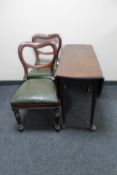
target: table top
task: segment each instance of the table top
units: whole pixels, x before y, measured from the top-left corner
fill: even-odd
[[[92,79],[94,78],[96,79],[101,78],[103,77],[101,69],[94,51],[92,46],[90,45],[71,44],[70,44],[69,45],[65,45],[65,46],[61,55],[59,65],[56,72],[56,77],[76,78],[83,78],[88,79],[88,78]]]

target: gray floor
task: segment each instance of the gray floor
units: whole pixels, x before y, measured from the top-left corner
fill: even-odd
[[[0,86],[0,175],[69,175],[117,175],[117,86],[105,85],[101,97],[98,99],[96,108],[95,121],[97,128],[97,132],[90,132],[87,128],[89,127],[90,107],[91,103],[90,94],[83,91],[79,88],[78,90],[74,89],[66,91],[64,96],[65,100],[64,108],[67,119],[67,127],[63,130],[57,134],[53,129],[53,111],[21,111],[22,116],[24,117],[25,127],[26,128],[24,132],[20,133],[17,131],[16,124],[13,113],[10,106],[10,100],[13,95],[18,87],[16,84],[11,86]]]

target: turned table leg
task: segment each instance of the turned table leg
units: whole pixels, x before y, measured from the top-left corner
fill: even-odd
[[[61,127],[61,116],[62,118],[61,111],[61,107],[57,107],[59,108],[55,109],[55,129],[56,131],[60,131]]]
[[[96,79],[93,83],[92,97],[91,111],[91,115],[90,124],[90,128],[93,132],[94,131],[96,130],[96,126],[94,124],[94,118],[95,110],[97,95],[97,83]]]

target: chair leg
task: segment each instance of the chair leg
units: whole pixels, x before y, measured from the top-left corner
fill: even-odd
[[[22,121],[20,115],[19,110],[15,110],[17,109],[13,110],[14,112],[15,117],[18,125],[18,129],[19,131],[23,131],[24,129],[24,125],[23,127]]]
[[[61,108],[59,106],[55,111],[56,115],[55,113],[55,129],[56,131],[60,131],[61,127]]]

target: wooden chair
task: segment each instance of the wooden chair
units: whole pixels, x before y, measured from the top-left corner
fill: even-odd
[[[56,87],[54,81],[51,79],[28,79],[23,83],[14,96],[11,101],[12,110],[14,111],[15,117],[18,124],[18,128],[20,132],[21,131],[24,129],[23,123],[19,112],[20,109],[51,109],[55,110],[56,115],[55,116],[55,130],[60,130],[61,126],[61,120],[62,122],[61,113],[61,109],[60,100],[58,99]],[[25,72],[25,79],[27,79],[28,74],[28,70],[29,68],[40,69],[44,67],[52,67],[54,63],[56,57],[57,51],[56,46],[52,43],[48,42],[39,44],[40,43],[36,43],[29,42],[20,44],[18,50],[19,56],[24,68]],[[24,48],[28,47],[30,48],[37,49],[47,47],[45,46],[50,46],[53,50],[54,55],[52,61],[45,65],[32,65],[27,63],[24,58],[23,53]]]
[[[32,36],[32,42],[44,43],[49,41],[56,45],[57,50],[56,59],[53,65],[53,67],[52,71],[47,67],[42,69],[38,69],[38,70],[33,68],[28,74],[28,78],[53,78],[54,76],[54,74],[58,65],[58,60],[60,52],[60,51],[62,44],[62,40],[59,34],[48,34],[50,35],[41,34],[37,33]],[[53,52],[47,51],[41,51],[37,49],[34,49],[36,58],[35,63],[35,65],[44,64],[44,63],[47,64],[52,58],[49,57],[53,55]],[[47,56],[44,58],[40,58],[40,54],[41,55]]]

